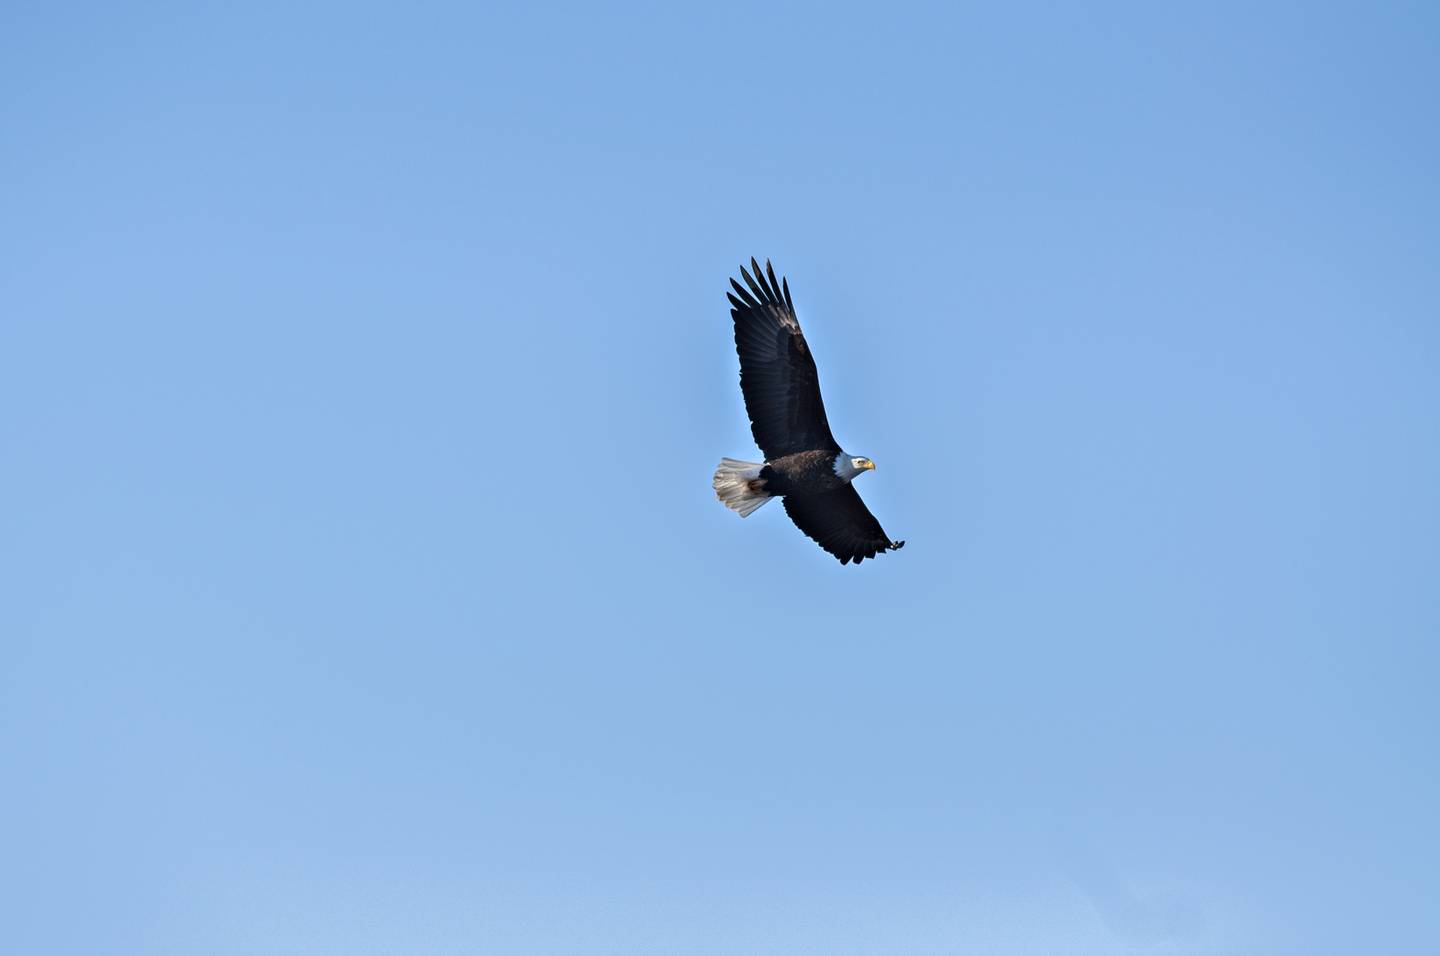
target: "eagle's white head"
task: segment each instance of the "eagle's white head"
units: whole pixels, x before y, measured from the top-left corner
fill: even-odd
[[[842,452],[836,456],[834,463],[834,470],[836,475],[847,482],[851,481],[857,476],[866,471],[875,470],[876,466],[870,459],[860,456],[853,456]]]

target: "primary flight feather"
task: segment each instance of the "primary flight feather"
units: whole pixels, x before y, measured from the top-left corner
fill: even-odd
[[[870,459],[845,453],[831,434],[820,391],[816,366],[796,317],[787,279],[778,281],[768,259],[763,272],[752,257],[753,274],[741,266],[744,287],[732,277],[729,298],[740,365],[740,383],[754,438],[766,461],[759,463],[723,458],[712,480],[719,501],[745,518],[773,497],[783,497],[785,510],[797,527],[845,565],[903,547],[904,541],[890,540],[851,484],[854,478],[876,467]]]

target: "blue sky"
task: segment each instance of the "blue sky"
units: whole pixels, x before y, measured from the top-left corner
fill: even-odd
[[[1428,4],[1111,5],[598,7],[262,4],[9,6],[0,15],[0,716],[0,950],[21,953],[1413,953],[1438,947],[1440,533],[1439,18]],[[714,502],[708,479],[720,456],[752,457],[724,296],[727,277],[753,254],[789,276],[839,441],[880,464],[859,490],[905,551],[844,569],[801,536],[773,504],[743,522]]]

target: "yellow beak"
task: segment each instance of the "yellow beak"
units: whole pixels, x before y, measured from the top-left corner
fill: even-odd
[[[873,461],[867,460],[864,466],[865,470],[875,470],[876,466]]]

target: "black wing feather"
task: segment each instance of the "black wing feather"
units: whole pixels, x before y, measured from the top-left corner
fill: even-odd
[[[837,489],[813,495],[788,495],[782,499],[786,512],[798,528],[844,565],[853,560],[857,563],[889,550],[897,550],[905,545],[903,541],[891,541],[850,483]]]
[[[780,284],[777,280],[773,267],[767,258],[766,271],[768,279],[768,287],[772,294],[779,300],[781,299],[779,292],[780,288]]]
[[[744,288],[732,277],[729,281],[731,285],[748,307],[759,307],[759,303],[755,297],[748,291]],[[742,273],[744,271],[742,266]]]
[[[741,368],[740,382],[755,441],[769,461],[798,451],[817,450],[840,451],[829,428],[820,391],[816,366],[797,320],[789,296],[788,283],[776,283],[773,268],[767,260],[765,272],[752,257],[753,275],[742,266],[740,271],[748,290],[733,278],[729,281],[741,300],[729,295]]]

